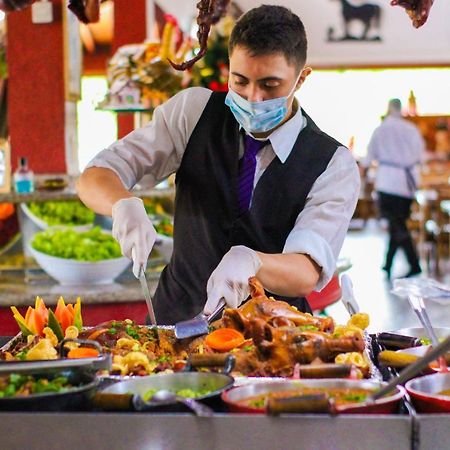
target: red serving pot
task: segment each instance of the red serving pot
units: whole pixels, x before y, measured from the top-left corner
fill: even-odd
[[[248,398],[262,394],[272,392],[288,391],[297,389],[301,387],[316,388],[320,387],[337,388],[354,388],[376,390],[383,386],[384,383],[371,380],[326,379],[307,379],[303,380],[288,380],[274,381],[251,383],[229,389],[221,394],[222,401],[226,404],[230,412],[257,414],[266,414],[266,407],[257,408],[244,405],[240,402]],[[337,407],[337,412],[344,414],[392,414],[398,412],[400,400],[405,396],[405,391],[403,387],[398,386],[392,395],[386,396],[371,403],[350,404]]]
[[[450,390],[450,373],[436,373],[434,374],[412,379],[406,383],[405,387],[410,396],[416,410],[423,413],[450,413],[450,396],[440,395],[438,393],[444,390]]]

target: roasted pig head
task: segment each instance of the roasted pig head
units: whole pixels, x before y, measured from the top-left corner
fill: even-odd
[[[266,296],[263,286],[255,277],[251,277],[249,281],[251,297],[244,305],[237,309],[226,308],[223,314],[223,320],[224,326],[234,328],[242,332],[248,337],[249,333],[249,319],[254,319],[259,318],[274,327],[291,327],[311,325],[324,332],[332,332],[334,329],[334,323],[333,319],[329,317],[323,318],[315,317],[309,314],[301,312],[284,301],[277,301]]]
[[[250,319],[250,329],[254,343],[261,355],[270,365],[274,372],[283,371],[294,366],[295,363],[308,364],[316,360],[320,360],[324,362],[332,361],[339,353],[363,351],[365,346],[364,341],[360,334],[356,334],[348,337],[334,338],[322,332],[303,331],[290,327],[284,327],[276,328],[260,319]]]

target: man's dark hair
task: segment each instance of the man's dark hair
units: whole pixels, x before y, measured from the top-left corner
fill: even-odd
[[[282,53],[290,64],[295,64],[299,70],[303,67],[306,61],[307,47],[307,40],[304,26],[300,18],[285,7],[272,5],[262,5],[259,7],[252,9],[239,18],[232,31],[229,42],[229,54],[231,55],[236,46],[241,46],[247,48],[252,56],[257,56],[278,53]]]

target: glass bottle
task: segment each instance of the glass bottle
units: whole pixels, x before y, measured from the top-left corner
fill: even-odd
[[[15,189],[17,193],[26,193],[34,191],[34,175],[32,171],[28,168],[28,162],[26,157],[21,157],[19,161],[19,166],[14,173],[14,183]]]

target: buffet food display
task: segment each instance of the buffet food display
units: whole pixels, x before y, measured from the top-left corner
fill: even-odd
[[[300,312],[285,302],[267,296],[260,282],[254,277],[249,279],[251,298],[237,309],[225,308],[220,319],[212,323],[208,334],[196,338],[176,339],[173,326],[155,326],[138,325],[130,320],[105,322],[92,327],[83,327],[80,300],[68,305],[61,296],[53,312],[38,296],[34,307],[29,307],[24,316],[14,307],[10,308],[21,332],[0,349],[0,398],[66,394],[89,385],[85,399],[92,400],[91,407],[104,410],[126,409],[140,411],[158,411],[161,406],[157,393],[166,392],[175,399],[190,398],[202,401],[214,399],[230,412],[277,414],[281,412],[324,412],[365,414],[398,412],[405,392],[402,386],[374,402],[368,401],[369,396],[383,385],[377,359],[371,350],[371,339],[365,330],[370,322],[365,313],[354,314],[345,325],[339,325],[330,317],[322,317]],[[74,387],[66,376],[64,370],[79,370],[80,363],[91,378]],[[412,381],[408,389],[414,398],[418,398],[422,384]],[[445,403],[447,384],[435,393],[441,405]],[[98,387],[106,382],[112,385],[102,390]],[[413,338],[408,338],[416,345],[421,345]],[[163,404],[174,404],[174,399]],[[94,379],[99,385],[91,386]]]
[[[44,301],[38,297],[34,308],[29,307],[25,318],[13,307],[14,316],[22,332],[2,353],[2,359],[35,359],[36,348],[46,348],[45,359],[57,358],[56,346],[65,337],[85,339],[97,342],[105,352],[113,354],[112,375],[145,375],[167,371],[180,371],[190,355],[213,355],[229,353],[236,359],[233,375],[264,377],[292,377],[299,366],[329,363],[352,367],[352,377],[357,378],[370,377],[370,361],[367,355],[363,329],[368,325],[368,317],[363,314],[354,315],[345,326],[336,326],[332,317],[317,317],[301,312],[284,302],[267,297],[257,278],[250,279],[251,299],[238,309],[225,308],[221,319],[213,323],[207,335],[192,339],[176,339],[173,328],[169,326],[151,327],[138,325],[129,320],[121,321],[109,321],[84,330],[81,324],[81,304],[79,298],[75,305],[66,305],[61,297],[55,312],[45,307]]]

